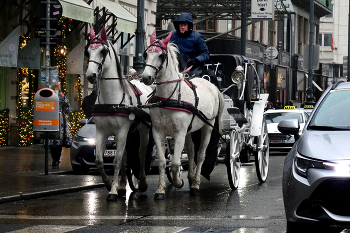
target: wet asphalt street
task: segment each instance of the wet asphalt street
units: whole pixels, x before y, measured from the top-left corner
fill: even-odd
[[[157,188],[158,174],[148,175],[148,190],[144,193],[133,193],[129,189],[126,196],[119,198],[117,202],[107,202],[106,198],[108,193],[101,183],[101,179],[96,171],[91,171],[86,175],[76,175],[72,173],[69,161],[69,150],[67,149],[62,157],[61,169],[53,169],[49,165],[49,174],[45,175],[44,151],[43,147],[36,146],[28,149],[11,148],[7,149],[0,148],[0,165],[2,169],[0,178],[2,203],[0,207],[0,232],[7,232],[285,232],[286,222],[284,214],[281,185],[282,172],[284,156],[271,156],[269,176],[266,182],[261,185],[258,181],[253,163],[242,167],[240,183],[238,190],[230,191],[225,164],[219,163],[214,169],[209,182],[203,176],[199,196],[190,196],[186,170],[181,174],[186,184],[182,189],[175,189],[169,182],[165,201],[153,201],[154,192]],[[23,197],[16,201],[5,199],[9,197]],[[50,193],[50,190],[56,190],[56,193]]]

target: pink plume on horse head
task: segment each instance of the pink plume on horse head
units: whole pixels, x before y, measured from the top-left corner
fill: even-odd
[[[89,47],[93,49],[95,49],[100,46],[104,43],[107,44],[107,36],[106,31],[104,26],[102,27],[101,34],[97,36],[96,36],[95,32],[93,28],[93,26],[91,26],[90,32],[90,43]],[[91,43],[91,42],[95,42],[93,41],[103,42],[101,43]]]
[[[151,46],[147,49],[149,50],[147,51],[156,52],[161,52],[162,50],[162,48],[157,46],[152,46],[153,45],[158,42],[163,48],[167,48],[167,45],[170,40],[172,33],[171,31],[170,33],[165,39],[161,40],[157,40],[156,37],[156,32],[155,29],[151,36],[150,41]]]
[[[101,32],[101,40],[105,43],[107,43],[107,37],[105,28],[103,25]]]
[[[90,31],[90,40],[91,42],[94,38],[95,40],[96,35],[95,34],[95,30],[94,32],[93,26],[91,26]]]

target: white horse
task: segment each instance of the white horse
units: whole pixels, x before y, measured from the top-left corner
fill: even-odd
[[[205,79],[199,78],[188,80],[178,71],[178,62],[176,54],[178,50],[175,44],[168,43],[172,34],[162,41],[156,40],[155,31],[151,37],[151,46],[145,51],[146,63],[146,67],[141,75],[144,83],[149,85],[156,81],[156,90],[155,95],[150,101],[152,105],[150,112],[152,123],[152,130],[157,150],[159,161],[159,184],[154,197],[156,200],[165,198],[165,174],[164,172],[166,164],[165,156],[165,142],[166,136],[171,136],[174,140],[174,154],[171,163],[171,168],[173,180],[171,184],[180,189],[184,183],[177,175],[178,169],[180,165],[180,157],[185,145],[189,161],[188,177],[190,186],[190,194],[195,195],[198,193],[200,184],[200,177],[202,165],[205,159],[206,150],[209,143],[215,121],[218,119],[218,126],[215,130],[221,132],[221,122],[220,120],[224,105],[224,99],[217,87]],[[201,129],[201,136],[199,150],[197,154],[196,169],[194,169],[194,144],[191,137],[191,133]]]
[[[109,192],[107,200],[117,200],[118,193],[124,195],[126,188],[126,176],[125,172],[126,154],[125,148],[127,141],[127,137],[129,130],[132,125],[142,121],[140,111],[135,111],[130,107],[145,103],[148,95],[152,92],[153,89],[137,80],[129,81],[121,74],[121,67],[117,56],[116,50],[111,42],[107,38],[104,26],[101,31],[101,35],[96,35],[92,26],[90,33],[90,39],[85,52],[89,59],[86,75],[90,83],[97,83],[98,96],[95,104],[93,108],[93,115],[96,126],[96,165],[102,177],[104,183]],[[145,168],[145,160],[148,142],[149,142],[149,128],[144,124],[140,123],[136,126],[140,134],[140,146],[139,150],[140,162],[139,191],[146,191],[147,187]],[[114,167],[114,174],[113,181],[109,179],[104,170],[103,157],[105,151],[107,139],[110,135],[115,135],[115,142],[117,146],[116,153],[113,163]],[[118,175],[121,168],[121,179],[119,185]]]

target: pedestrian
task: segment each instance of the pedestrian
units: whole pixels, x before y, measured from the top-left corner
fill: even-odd
[[[68,99],[62,92],[59,86],[55,86],[58,88],[59,106],[59,112],[61,113],[60,124],[60,138],[58,139],[48,139],[48,144],[50,148],[52,160],[52,167],[54,168],[58,168],[60,163],[60,159],[62,151],[62,147],[70,148],[71,144],[71,138],[69,130],[69,123],[66,117],[66,114],[72,113],[72,109]]]
[[[89,119],[91,118],[92,112],[92,108],[95,103],[97,98],[97,94],[95,89],[93,89],[92,93],[84,98],[82,104],[82,109],[84,113],[86,118]]]
[[[293,102],[292,101],[288,101],[285,106],[293,106]]]
[[[178,56],[179,66],[179,71],[182,72],[187,68],[192,67],[187,73],[189,76],[200,77],[203,71],[204,62],[209,59],[210,53],[205,41],[202,35],[198,32],[193,30],[193,23],[192,16],[188,13],[181,13],[173,22],[174,26],[176,30],[172,34],[170,41],[178,46],[179,52]]]
[[[276,105],[276,109],[282,109],[282,103],[279,101],[277,101]]]

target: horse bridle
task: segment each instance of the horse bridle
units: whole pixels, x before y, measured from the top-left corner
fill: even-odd
[[[108,52],[105,53],[101,62],[98,62],[94,60],[88,60],[88,65],[91,61],[92,62],[98,65],[99,79],[110,80],[119,79],[119,80],[123,79],[127,79],[126,77],[108,78],[101,77],[101,75],[102,67],[108,54],[111,56],[109,48],[109,44],[104,42],[97,37],[96,37],[86,45],[85,50],[85,54],[87,54],[87,48],[92,44],[100,44],[108,46],[106,48]],[[125,89],[124,85],[122,85],[123,89],[123,96],[121,101],[120,104],[125,100]],[[113,50],[115,57],[115,59],[119,59],[117,57],[117,54],[113,46],[111,46]],[[98,92],[96,93],[99,93],[99,86],[97,86]]]
[[[156,41],[156,42],[150,45],[144,52],[144,58],[146,57],[146,53],[149,48],[154,47],[152,46],[161,48],[163,57],[162,56],[162,61],[160,66],[158,68],[152,65],[146,63],[145,66],[147,66],[151,67],[156,70],[155,75],[156,77],[158,73],[158,72],[162,70],[163,69],[163,65],[165,61],[167,61],[166,66],[168,65],[168,53],[166,49],[167,48],[165,48],[161,45],[159,41]]]
[[[100,44],[105,45],[108,47],[106,48],[108,52],[104,54],[103,58],[101,62],[98,62],[94,60],[90,60],[89,58],[88,63],[88,65],[91,61],[92,62],[98,65],[98,70],[99,74],[100,74],[102,70],[102,66],[104,63],[108,53],[110,56],[109,44],[104,42],[97,37],[92,40],[94,41],[91,41],[86,45],[85,50],[85,54],[87,54],[87,48],[92,44]]]

